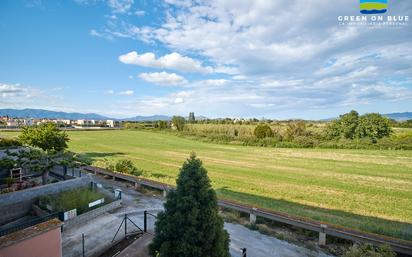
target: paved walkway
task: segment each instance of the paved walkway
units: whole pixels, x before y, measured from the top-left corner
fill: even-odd
[[[122,196],[123,206],[115,211],[98,217],[89,223],[80,225],[63,232],[63,257],[76,257],[81,256],[82,244],[81,239],[84,232],[86,237],[85,243],[86,255],[87,256],[100,251],[109,244],[126,214],[136,224],[143,229],[143,211],[147,210],[152,213],[155,214],[163,210],[164,199],[153,196],[144,195],[134,190],[133,186],[127,187],[122,183],[100,177],[92,176],[96,182],[101,183],[108,187],[118,188],[122,189]],[[230,252],[232,257],[241,257],[240,248],[247,247],[247,256],[258,257],[328,257],[328,255],[321,253],[268,236],[262,234],[256,231],[252,231],[241,225],[229,223],[225,223],[225,229],[230,233]],[[148,231],[153,233],[155,219],[148,215]],[[124,236],[124,225],[116,239],[119,240]],[[129,221],[127,227],[128,232],[136,229]]]
[[[126,248],[118,255],[116,256],[121,257],[150,257],[148,249],[148,246],[154,237],[150,234],[147,233],[135,241]]]

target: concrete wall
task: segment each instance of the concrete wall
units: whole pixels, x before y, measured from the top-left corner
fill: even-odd
[[[61,231],[60,226],[54,229],[27,239],[17,243],[4,248],[0,248],[0,256],[9,257],[62,257],[61,236]]]
[[[79,224],[85,223],[91,220],[100,215],[104,214],[104,213],[120,207],[121,205],[121,200],[117,200],[115,201],[110,203],[103,206],[80,215],[72,219],[68,220],[64,222],[63,229],[68,229]]]
[[[2,215],[0,215],[0,225],[7,223],[12,220],[25,216],[31,209],[31,206],[34,202],[36,198],[43,195],[52,194],[57,194],[63,191],[69,190],[88,185],[91,181],[89,177],[85,176],[86,177],[77,178],[37,187],[27,189],[15,192],[8,193],[0,195],[0,210],[2,210]]]

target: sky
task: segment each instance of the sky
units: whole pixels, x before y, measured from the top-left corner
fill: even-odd
[[[138,115],[186,115],[190,112],[212,118],[229,117],[288,119],[293,118],[315,119],[330,118],[354,109],[361,113],[372,112],[386,113],[412,111],[412,22],[394,25],[339,24],[339,17],[360,15],[359,0],[332,1],[328,0],[213,0],[207,1],[163,0],[2,0],[0,4],[0,108],[36,108],[60,111],[88,113],[92,112],[118,118],[132,117]],[[382,17],[412,17],[412,0],[388,0],[388,11]]]

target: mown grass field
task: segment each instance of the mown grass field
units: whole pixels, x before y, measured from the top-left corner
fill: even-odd
[[[208,171],[214,187],[220,197],[238,201],[294,215],[362,230],[412,240],[412,151],[352,150],[267,148],[205,143],[158,132],[120,130],[122,131],[76,131],[68,132],[70,139],[70,150],[81,153],[86,153],[95,160],[106,158],[111,159],[127,158],[132,160],[140,168],[146,170],[142,176],[170,184],[175,184],[175,179],[184,160],[194,151],[203,162]],[[17,133],[0,132],[0,136],[11,136]]]

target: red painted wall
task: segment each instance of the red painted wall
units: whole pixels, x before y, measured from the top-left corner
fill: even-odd
[[[54,229],[30,238],[17,243],[7,247],[0,249],[0,257],[62,257],[61,238],[61,233],[60,226]]]

